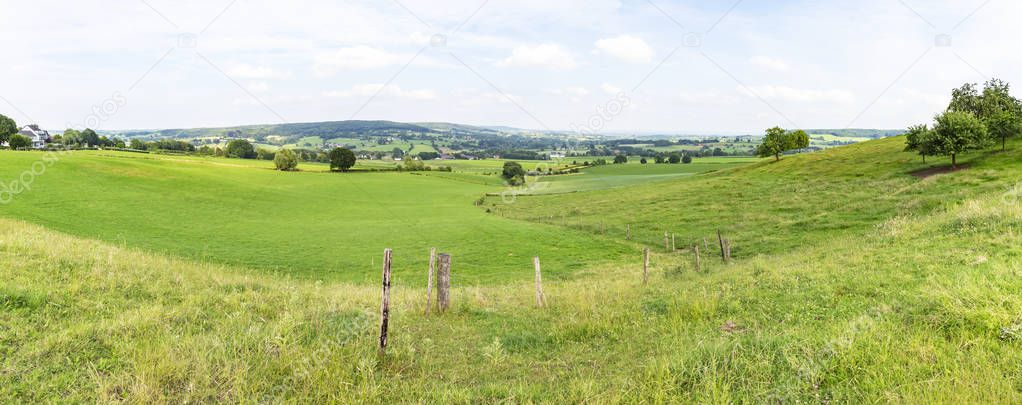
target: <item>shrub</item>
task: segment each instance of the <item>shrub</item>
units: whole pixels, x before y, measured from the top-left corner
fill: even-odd
[[[293,151],[287,149],[283,149],[275,153],[273,160],[277,170],[284,171],[292,171],[296,170],[298,163],[298,159],[296,155]]]
[[[681,155],[677,153],[671,153],[668,158],[668,162],[672,164],[676,164],[680,162],[682,159]]]
[[[693,158],[689,155],[685,155],[682,159],[682,163],[685,164],[691,164],[693,160]]]
[[[32,146],[32,141],[28,137],[18,134],[13,134],[9,139],[9,144],[11,149],[15,149],[28,148]]]
[[[247,159],[254,159],[257,155],[255,150],[252,144],[246,140],[240,139],[230,141],[227,145],[225,152],[227,157]]]

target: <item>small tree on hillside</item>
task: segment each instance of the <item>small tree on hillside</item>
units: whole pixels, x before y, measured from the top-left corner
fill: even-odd
[[[337,171],[346,172],[356,164],[356,157],[352,151],[345,148],[335,148],[328,153],[331,171]]]
[[[623,164],[628,162],[627,156],[623,155],[615,155],[613,163],[616,164]]]
[[[932,137],[932,133],[926,124],[909,127],[906,136],[906,146],[905,151],[914,151],[921,155],[924,163],[926,162],[926,157],[935,155],[934,144]]]
[[[685,155],[682,159],[682,163],[685,164],[690,164],[694,161],[693,160],[692,156],[688,155]]]
[[[757,149],[757,155],[760,157],[775,157],[775,161],[779,161],[781,153],[794,149],[794,143],[786,130],[779,127],[774,127],[767,130],[764,139]]]
[[[12,119],[4,115],[0,115],[0,144],[9,142],[12,136],[18,133],[18,128],[16,122]]]
[[[788,145],[791,149],[798,150],[804,150],[810,146],[810,138],[806,132],[802,130],[795,130],[787,134],[790,145]]]
[[[936,123],[928,142],[932,147],[934,152],[939,155],[950,156],[952,160],[952,169],[957,168],[957,155],[964,152],[985,147],[989,143],[987,127],[970,112],[947,112],[936,117]]]
[[[525,175],[526,173],[521,165],[516,162],[505,162],[503,166],[502,176],[510,185],[515,186],[525,184]]]
[[[297,155],[292,151],[288,149],[282,149],[274,154],[274,158],[273,158],[276,169],[280,171],[293,171],[297,169],[298,161]]]
[[[682,158],[680,154],[676,153],[671,153],[668,158],[668,162],[671,164],[676,164],[680,162],[681,162]]]

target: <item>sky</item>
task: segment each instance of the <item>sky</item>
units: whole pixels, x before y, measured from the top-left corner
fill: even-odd
[[[378,0],[372,1],[280,0],[0,0],[0,48],[6,61],[0,65],[0,111],[22,125],[36,123],[52,130],[88,127],[106,130],[208,127],[356,119],[455,123],[603,133],[752,134],[777,125],[787,128],[901,128],[928,121],[947,104],[952,88],[997,77],[1017,84],[1022,75],[1016,38],[1022,37],[1022,2],[1001,0],[864,0],[851,2],[773,0]]]

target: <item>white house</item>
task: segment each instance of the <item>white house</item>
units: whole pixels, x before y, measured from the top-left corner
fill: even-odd
[[[33,124],[23,127],[19,132],[20,135],[27,137],[32,141],[32,148],[41,149],[45,147],[47,143],[52,141],[50,134],[46,131],[41,129],[38,125]]]

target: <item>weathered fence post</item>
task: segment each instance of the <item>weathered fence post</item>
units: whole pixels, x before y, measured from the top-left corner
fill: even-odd
[[[720,230],[718,228],[717,232],[718,240],[720,245],[720,249],[722,261],[726,263],[727,259],[725,247],[724,240],[722,237]]]
[[[542,288],[542,281],[540,260],[538,256],[533,258],[533,260],[535,271],[536,295],[537,305],[541,308],[545,306],[545,297]]]
[[[627,240],[631,240],[632,239],[630,227],[630,224],[627,224],[626,227],[626,238]]]
[[[392,254],[392,250],[388,248],[384,252],[384,257],[382,279],[381,317],[380,335],[379,342],[379,350],[381,355],[385,352],[388,338],[388,329],[390,306],[391,270]]]
[[[701,263],[700,254],[698,246],[698,244],[694,244],[695,263],[695,267],[697,272],[701,271]]]
[[[664,239],[665,251],[670,252],[669,236],[668,232],[665,231],[664,234]]]
[[[671,235],[671,251],[676,251],[675,236],[675,235],[673,232]]]
[[[706,237],[703,237],[704,247],[704,251],[709,252],[708,245]]]
[[[650,252],[649,248],[644,248],[643,269],[643,282],[644,284],[648,283],[649,272]]]
[[[434,283],[434,279],[436,256],[437,248],[431,248],[430,252],[428,273],[427,290],[427,298],[425,311],[425,315],[429,315],[431,310],[432,304],[431,296]]]
[[[441,253],[438,257],[438,281],[437,290],[438,312],[443,313],[450,307],[450,288],[451,266],[451,259],[450,255]]]

